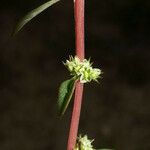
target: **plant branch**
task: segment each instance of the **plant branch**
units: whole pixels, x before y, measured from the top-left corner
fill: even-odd
[[[84,0],[74,0],[74,8],[75,26],[75,32],[76,54],[82,61],[84,58],[85,53],[84,50]],[[79,81],[76,83],[75,96],[73,110],[72,115],[70,129],[69,135],[68,142],[67,150],[73,150],[74,146],[75,146],[78,130],[80,115],[82,101],[83,89],[83,83],[82,85]]]

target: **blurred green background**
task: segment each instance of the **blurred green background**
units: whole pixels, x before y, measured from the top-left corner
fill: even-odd
[[[0,5],[0,150],[66,150],[72,106],[72,102],[64,117],[59,119],[57,113],[57,95],[59,86],[62,81],[67,79],[69,74],[61,62],[66,60],[69,55],[74,55],[75,44],[74,43],[74,31],[73,0],[62,0],[34,19],[14,38],[10,38],[13,28],[19,19],[29,11],[47,1],[37,0],[1,0]],[[85,21],[85,32],[86,58],[91,57],[95,67],[100,67],[104,73],[99,85],[96,83],[85,85],[83,102],[80,122],[79,133],[86,134],[91,138],[95,139],[94,144],[96,148],[108,147],[118,150],[150,150],[150,2],[146,0],[86,0]]]

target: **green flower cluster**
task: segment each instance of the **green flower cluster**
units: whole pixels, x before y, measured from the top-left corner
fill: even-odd
[[[91,143],[95,140],[89,140],[86,134],[85,136],[81,137],[80,135],[77,139],[77,142],[75,146],[74,150],[94,150],[94,149]]]
[[[64,64],[68,69],[69,70],[71,75],[80,80],[81,83],[84,83],[92,81],[92,80],[97,81],[99,80],[96,80],[100,77],[101,71],[101,70],[97,68],[93,68],[92,65],[92,63],[90,63],[90,60],[84,59],[83,61],[79,61],[81,60],[76,56],[74,57],[70,56],[68,61],[67,59],[66,62]]]

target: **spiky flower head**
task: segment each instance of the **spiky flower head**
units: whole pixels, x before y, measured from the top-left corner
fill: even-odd
[[[92,65],[92,63],[90,63],[90,58],[89,60],[85,59],[83,61],[79,61],[81,60],[76,56],[74,57],[70,56],[68,61],[67,59],[66,62],[64,64],[68,69],[70,72],[70,74],[79,80],[80,80],[81,83],[84,83],[92,81],[92,80],[97,81],[98,81],[97,79],[99,78],[101,74],[101,70],[97,68],[93,68]]]
[[[87,136],[88,135],[83,136],[82,138],[81,134],[77,139],[77,142],[75,146],[74,150],[94,150],[93,145],[92,147],[92,142],[95,140],[89,140]]]

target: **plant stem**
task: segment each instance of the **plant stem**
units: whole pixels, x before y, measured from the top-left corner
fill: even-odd
[[[85,53],[84,50],[84,0],[75,0],[74,3],[74,9],[75,25],[75,37],[76,35],[75,39],[76,41],[75,40],[76,44],[76,54],[82,61],[84,58]]]
[[[84,0],[74,0],[74,7],[75,25],[75,32],[76,54],[82,61],[84,58],[85,53],[84,50]],[[83,89],[83,83],[82,85],[79,81],[76,83],[75,96],[73,110],[72,115],[70,129],[69,135],[68,142],[67,150],[73,150],[74,147],[76,143],[76,141],[78,130],[80,114],[82,101]]]
[[[70,127],[70,131],[68,141],[68,145],[67,150],[73,150],[74,147],[76,143],[77,133],[78,133],[78,129],[80,114],[82,99],[83,88],[83,84],[81,84],[78,82],[77,81],[75,93],[74,105],[72,115],[71,123]]]

